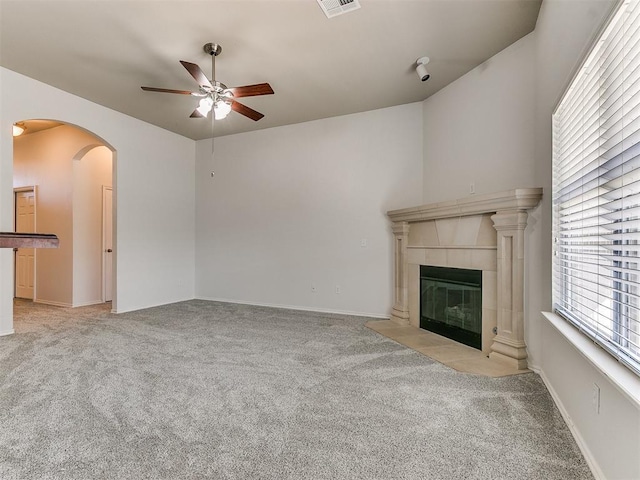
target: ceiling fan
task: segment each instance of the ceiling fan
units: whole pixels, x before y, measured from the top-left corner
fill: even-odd
[[[210,81],[197,64],[184,61],[179,61],[198,83],[200,89],[196,92],[141,86],[142,90],[155,92],[179,94],[200,97],[200,101],[197,107],[190,116],[194,118],[205,118],[213,110],[215,120],[224,119],[231,110],[241,114],[255,121],[260,120],[264,115],[235,100],[235,98],[273,94],[274,92],[270,85],[266,83],[229,88],[225,85],[215,80],[215,59],[222,51],[220,44],[208,43],[203,46],[203,50],[212,57],[212,77]]]

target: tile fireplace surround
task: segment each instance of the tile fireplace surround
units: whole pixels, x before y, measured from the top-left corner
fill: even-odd
[[[522,188],[492,194],[474,195],[462,199],[390,211],[386,214],[392,220],[395,245],[394,305],[390,319],[399,324],[420,326],[420,265],[473,269],[482,271],[482,351],[491,358],[504,362],[518,369],[527,369],[527,356],[524,338],[524,233],[527,223],[527,211],[537,206],[542,196],[542,188]]]

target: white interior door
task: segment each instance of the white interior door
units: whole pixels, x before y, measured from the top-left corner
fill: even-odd
[[[15,297],[29,299],[33,300],[34,296],[35,260],[35,249],[31,248],[20,248],[16,250],[15,261]],[[35,195],[33,190],[29,191],[18,191],[15,195],[15,207],[16,231],[24,233],[35,233]]]
[[[105,302],[112,301],[113,293],[113,237],[112,222],[113,218],[112,209],[112,187],[103,186],[103,299]]]

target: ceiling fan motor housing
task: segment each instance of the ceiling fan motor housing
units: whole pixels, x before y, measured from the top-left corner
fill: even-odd
[[[214,43],[208,43],[203,46],[203,50],[208,54],[212,56],[217,56],[222,52],[222,48],[221,45]]]

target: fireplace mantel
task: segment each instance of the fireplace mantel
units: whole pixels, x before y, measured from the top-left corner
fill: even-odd
[[[419,326],[419,265],[425,265],[478,269],[483,271],[483,350],[489,357],[504,361],[520,369],[527,368],[524,334],[524,231],[527,224],[527,211],[537,206],[542,196],[542,188],[521,188],[490,194],[474,195],[457,200],[442,202],[390,211],[387,214],[393,223],[392,229],[395,240],[395,296],[391,319],[397,323]]]
[[[497,193],[471,196],[456,200],[436,203],[390,211],[386,213],[393,222],[413,222],[491,213],[507,210],[527,210],[537,206],[542,196],[542,188],[522,188]]]

